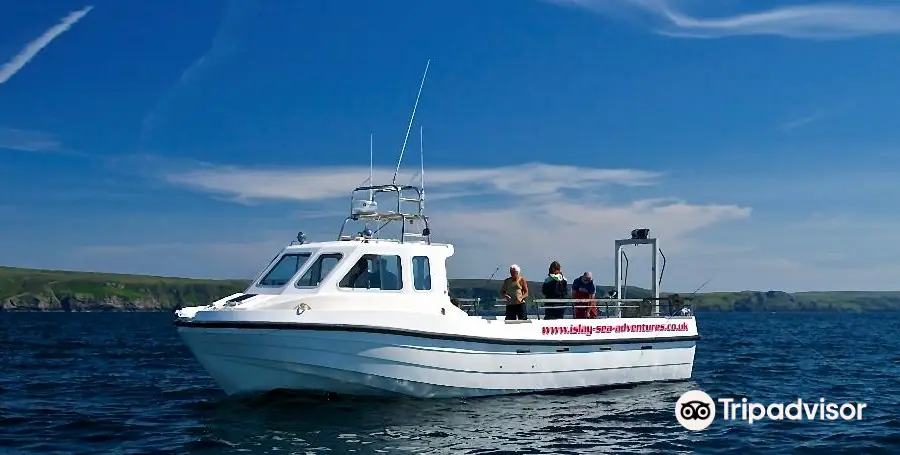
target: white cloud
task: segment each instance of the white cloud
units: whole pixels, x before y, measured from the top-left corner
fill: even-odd
[[[842,104],[828,109],[816,109],[803,115],[795,115],[778,124],[778,129],[785,132],[789,132],[801,127],[805,127],[814,123],[817,123],[827,117],[831,117],[844,111],[848,110],[853,103],[846,102]]]
[[[426,199],[435,240],[455,243],[458,251],[449,265],[454,277],[487,277],[498,264],[519,263],[535,278],[539,279],[550,260],[559,259],[571,270],[604,268],[612,259],[613,239],[627,237],[634,228],[647,227],[662,239],[664,252],[677,254],[690,244],[693,235],[703,229],[722,222],[750,217],[750,208],[726,204],[694,204],[672,197],[623,199],[610,194],[640,186],[643,193],[659,184],[662,173],[630,169],[597,169],[536,163],[492,168],[426,168]],[[302,203],[334,201],[334,207],[343,207],[350,190],[367,180],[368,167],[309,167],[295,170],[273,169],[245,169],[228,166],[204,165],[194,170],[168,172],[162,177],[172,184],[244,201],[292,201]],[[393,168],[375,170],[375,183],[389,183]],[[316,225],[331,228],[336,235],[342,215]],[[397,183],[406,183],[411,179],[404,175]],[[267,255],[272,251],[264,251],[257,258]]]
[[[58,24],[45,31],[40,37],[29,43],[16,55],[8,62],[0,68],[0,84],[3,84],[18,72],[26,65],[45,47],[61,34],[65,32],[92,10],[94,6],[88,6],[78,11],[72,12],[67,16]]]
[[[61,155],[86,159],[95,159],[99,158],[98,156],[69,148],[65,146],[59,138],[55,134],[43,131],[21,129],[5,127],[0,127],[0,151],[5,150],[11,150],[21,152],[28,152],[46,154]]]
[[[793,119],[783,122],[779,125],[779,129],[783,131],[791,131],[797,128],[811,124],[823,118],[825,114],[821,112],[817,112],[809,115]]]
[[[883,196],[896,189],[896,172],[890,172],[879,160],[878,171],[841,165],[837,168],[768,166],[756,169],[738,166],[733,172],[692,172],[689,177],[636,170],[585,169],[536,163],[496,168],[427,168],[428,211],[436,241],[449,241],[458,247],[449,264],[452,278],[487,278],[499,265],[501,275],[511,261],[521,264],[529,278],[541,279],[550,260],[561,260],[569,278],[590,269],[602,284],[613,283],[613,239],[627,237],[633,228],[647,227],[660,241],[668,260],[662,289],[688,292],[710,279],[704,290],[774,290],[896,289],[896,258],[900,253],[900,220],[897,201]],[[143,157],[114,162],[116,168],[154,176],[155,182],[207,193],[213,198],[254,202],[197,219],[167,216],[164,222],[138,222],[145,235],[108,240],[125,245],[147,242],[141,251],[103,247],[72,255],[67,263],[129,272],[218,277],[252,276],[301,229],[313,240],[334,239],[346,214],[348,189],[366,182],[368,168],[308,167],[296,170],[240,168]],[[630,252],[629,284],[649,287],[649,250],[635,248]],[[392,168],[377,170],[375,182],[389,182]],[[219,226],[208,233],[190,231],[201,226]],[[410,182],[406,174],[398,182]]]
[[[620,186],[583,187],[578,191],[603,195],[569,198],[558,192],[544,198],[512,194],[486,185],[480,199],[454,199],[450,196],[428,203],[435,240],[451,242],[458,248],[449,263],[452,277],[487,278],[499,265],[501,277],[510,262],[522,264],[528,278],[541,279],[550,260],[560,259],[569,278],[590,269],[601,284],[613,284],[613,239],[627,237],[634,227],[647,227],[660,241],[668,260],[663,279],[663,290],[689,292],[709,280],[703,291],[734,290],[896,290],[897,258],[900,253],[900,219],[894,206],[876,198],[883,184],[897,181],[894,175],[868,177],[873,187],[841,184],[857,180],[857,176],[805,174],[773,175],[731,174],[726,180],[744,182],[748,187],[729,187],[714,179],[706,186],[682,187],[688,201],[671,198],[646,199],[646,193],[669,194],[666,184],[637,188],[640,197],[622,198],[631,191]],[[235,206],[233,211],[217,211],[215,215],[155,218],[111,227],[117,232],[144,228],[147,232],[108,240],[119,244],[73,248],[71,254],[15,254],[22,257],[55,258],[51,267],[67,266],[112,271],[200,277],[252,277],[301,229],[313,240],[334,239],[346,212],[346,191],[332,191],[335,196],[315,201],[306,199],[279,203],[283,198],[257,198],[255,207]],[[649,248],[630,248],[629,284],[649,287]],[[819,206],[793,190],[801,190],[818,195]],[[753,211],[746,206],[746,191],[761,195],[752,199]],[[700,195],[719,199],[715,205],[694,199]],[[351,173],[349,187],[363,181]],[[107,228],[110,220],[100,220],[97,229]],[[317,168],[304,171],[314,175],[328,169]],[[247,188],[235,187],[232,194],[247,192]],[[851,205],[863,211],[848,212]]]
[[[0,149],[6,149],[29,152],[45,152],[58,150],[61,145],[60,141],[52,134],[44,132],[0,127]]]
[[[853,3],[825,3],[782,6],[763,11],[738,14],[715,18],[702,18],[690,15],[679,7],[677,0],[544,0],[552,4],[582,8],[600,14],[616,16],[634,13],[642,13],[661,24],[655,32],[675,37],[692,38],[713,38],[746,35],[767,35],[803,39],[832,39],[871,35],[892,34],[900,33],[900,5],[895,4]],[[714,2],[696,2],[704,6],[709,6]]]
[[[426,191],[439,196],[482,194],[487,191],[523,196],[552,196],[563,190],[589,189],[602,185],[644,186],[653,183],[661,174],[655,172],[627,169],[588,169],[537,163],[529,163],[492,169],[458,168],[426,170]],[[165,177],[169,182],[197,189],[231,196],[238,200],[270,199],[308,201],[347,196],[352,188],[364,184],[370,169],[361,167],[311,167],[293,170],[257,169],[211,166],[207,166],[201,169],[170,173]],[[378,168],[373,171],[375,184],[390,184],[394,168]],[[397,183],[406,185],[414,176],[398,176]]]

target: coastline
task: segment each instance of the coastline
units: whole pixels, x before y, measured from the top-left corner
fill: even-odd
[[[202,305],[228,295],[242,291],[249,284],[249,280],[220,280],[88,272],[27,269],[0,266],[0,312],[164,312],[187,306]],[[779,291],[749,291],[696,293],[691,303],[696,312],[730,311],[799,312],[885,312],[900,311],[900,291],[819,291],[790,293]],[[450,279],[450,291],[451,297],[493,299],[497,294],[502,280],[466,279]],[[650,295],[650,290],[628,286],[627,297],[642,298]],[[597,285],[604,293],[612,288],[608,285]],[[531,289],[540,289],[540,283],[529,282]]]

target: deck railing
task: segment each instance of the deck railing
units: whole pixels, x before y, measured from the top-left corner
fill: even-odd
[[[526,315],[530,318],[535,315],[537,319],[542,319],[547,309],[556,309],[563,310],[563,318],[575,318],[576,309],[596,309],[597,318],[619,317],[623,318],[672,317],[693,315],[693,309],[686,299],[676,294],[658,298],[643,298],[621,299],[615,298],[577,299],[529,299],[525,301]],[[502,299],[460,298],[453,298],[459,307],[471,315],[492,315],[497,314],[503,316],[507,302]]]

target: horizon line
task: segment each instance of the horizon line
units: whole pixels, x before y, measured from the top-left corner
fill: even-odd
[[[0,265],[0,269],[12,269],[29,272],[50,272],[74,274],[111,275],[131,277],[157,278],[177,280],[212,281],[243,281],[252,282],[255,278],[219,278],[164,275],[88,270],[62,269],[46,269],[26,267],[20,267],[12,265]],[[765,290],[751,289],[698,292],[684,292],[660,291],[661,294],[690,294],[697,295],[723,293],[762,292],[782,292],[788,294],[817,293],[857,293],[861,292],[878,293],[900,293],[900,289],[892,290],[849,289],[837,290],[820,290],[786,291],[774,289]],[[486,283],[502,281],[502,278],[492,278],[475,277],[473,278],[448,278],[448,281],[463,280],[482,281]],[[631,285],[625,288],[650,290],[649,289]],[[598,284],[598,286],[611,287],[615,285]],[[539,280],[526,280],[532,282],[539,282]]]

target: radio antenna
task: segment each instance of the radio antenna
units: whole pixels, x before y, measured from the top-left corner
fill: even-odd
[[[370,133],[370,145],[369,149],[370,155],[370,165],[368,181],[369,190],[368,207],[374,207],[374,190],[372,187],[374,186],[373,171],[373,133]],[[370,231],[371,227],[368,219],[365,223],[365,227],[366,231]]]
[[[420,84],[409,123],[400,153],[396,169],[391,182],[392,186],[396,184],[396,180],[401,164],[411,128],[416,113],[417,107],[427,74],[431,59],[428,59]]]
[[[424,160],[423,132],[423,128],[420,124],[420,185],[421,193],[420,197],[421,203],[424,209],[425,183]]]
[[[369,184],[370,187],[374,186],[373,175],[373,135],[374,134],[370,133],[370,161]],[[372,201],[374,197],[374,190],[370,188],[369,193],[369,200]]]

